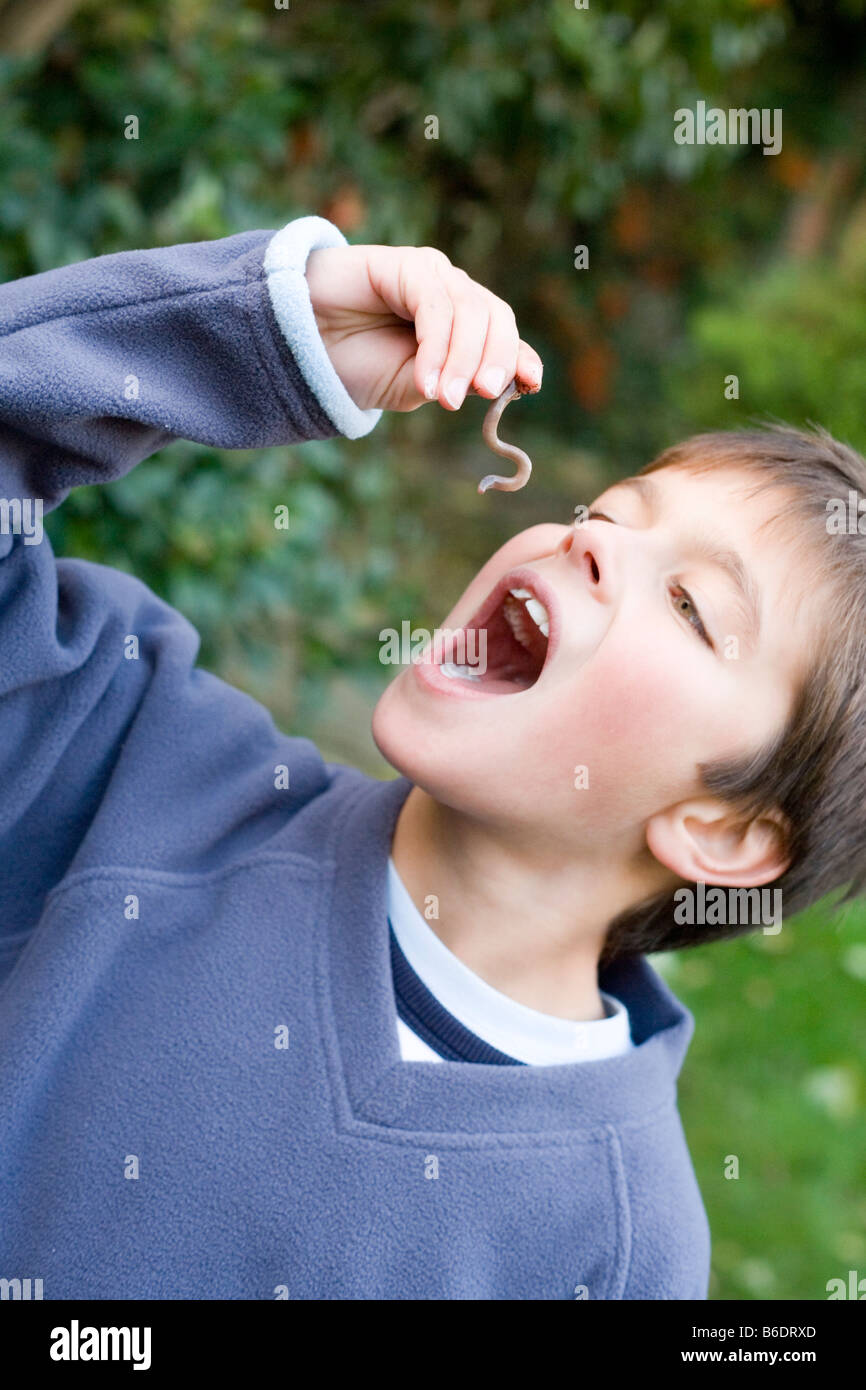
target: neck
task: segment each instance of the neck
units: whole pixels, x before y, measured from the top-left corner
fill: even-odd
[[[418,787],[413,787],[400,812],[392,846],[394,864],[414,903],[446,948],[494,989],[535,1010],[575,1021],[591,1021],[606,1016],[598,986],[598,963],[610,921],[623,909],[659,888],[643,864],[640,871],[621,862],[598,863],[564,851],[562,845],[545,849],[503,835],[502,831],[440,803]],[[431,895],[435,898],[438,916],[428,916]]]

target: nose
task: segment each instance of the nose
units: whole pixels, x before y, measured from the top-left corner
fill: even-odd
[[[599,530],[603,523],[584,522],[573,526],[562,540],[558,548],[559,554],[578,570],[590,593],[600,602],[610,602],[615,592],[617,567],[613,554],[613,547]]]

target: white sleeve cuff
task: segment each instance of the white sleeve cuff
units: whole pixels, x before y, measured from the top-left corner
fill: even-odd
[[[339,433],[352,440],[370,433],[382,415],[381,409],[360,409],[354,402],[334,369],[323,343],[315,320],[305,273],[307,258],[312,251],[319,248],[348,245],[346,239],[335,225],[320,216],[306,216],[294,220],[274,234],[267,246],[263,262],[272,306],[280,329],[305,380]]]

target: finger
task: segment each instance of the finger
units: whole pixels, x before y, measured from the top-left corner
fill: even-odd
[[[379,398],[384,409],[390,411],[413,412],[427,403],[426,397],[418,392],[415,376],[415,343],[413,338],[408,341],[408,348],[405,359],[393,377],[386,390]]]
[[[487,335],[481,360],[472,382],[473,387],[479,394],[493,398],[500,395],[508,382],[515,377],[520,343],[514,312],[506,302],[491,294],[489,298],[490,304],[490,315]]]
[[[477,372],[482,358],[490,321],[490,296],[473,283],[464,272],[453,271],[445,280],[453,305],[453,318],[448,354],[441,372],[438,396],[441,404],[451,410],[459,409]]]
[[[543,372],[543,365],[539,354],[528,344],[521,339],[519,346],[516,370],[516,380],[531,392],[539,391],[542,382]]]
[[[417,390],[427,400],[435,399],[438,393],[441,372],[447,357],[452,333],[454,312],[452,299],[436,263],[431,264],[428,259],[419,271],[416,265],[406,277],[402,292],[403,301],[413,317],[417,347],[414,364],[414,379]]]
[[[367,248],[367,269],[372,288],[381,301],[392,313],[414,325],[417,351],[413,356],[413,371],[416,390],[423,399],[434,399],[437,393],[439,373],[447,355],[451,332],[453,315],[451,299],[443,280],[443,274],[451,271],[451,263],[443,253],[432,247],[376,247]]]

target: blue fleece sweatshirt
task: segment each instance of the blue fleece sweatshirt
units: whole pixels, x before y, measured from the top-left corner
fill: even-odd
[[[107,256],[0,287],[0,1147],[0,1279],[41,1279],[44,1298],[705,1299],[710,1232],[678,1115],[675,1088],[694,1020],[643,958],[602,971],[599,985],[627,1006],[635,1047],[623,1056],[551,1067],[401,1060],[386,913],[387,861],[394,824],[410,785],[327,764],[309,741],[280,733],[262,706],[195,665],[199,638],[188,622],[134,578],[82,559],[58,559],[27,519],[60,503],[73,486],[118,478],[174,437],[242,449],[368,431],[379,414],[357,410],[334,374],[315,329],[302,270],[310,247],[343,241],[331,224],[303,218],[276,234],[262,230],[207,243]]]

